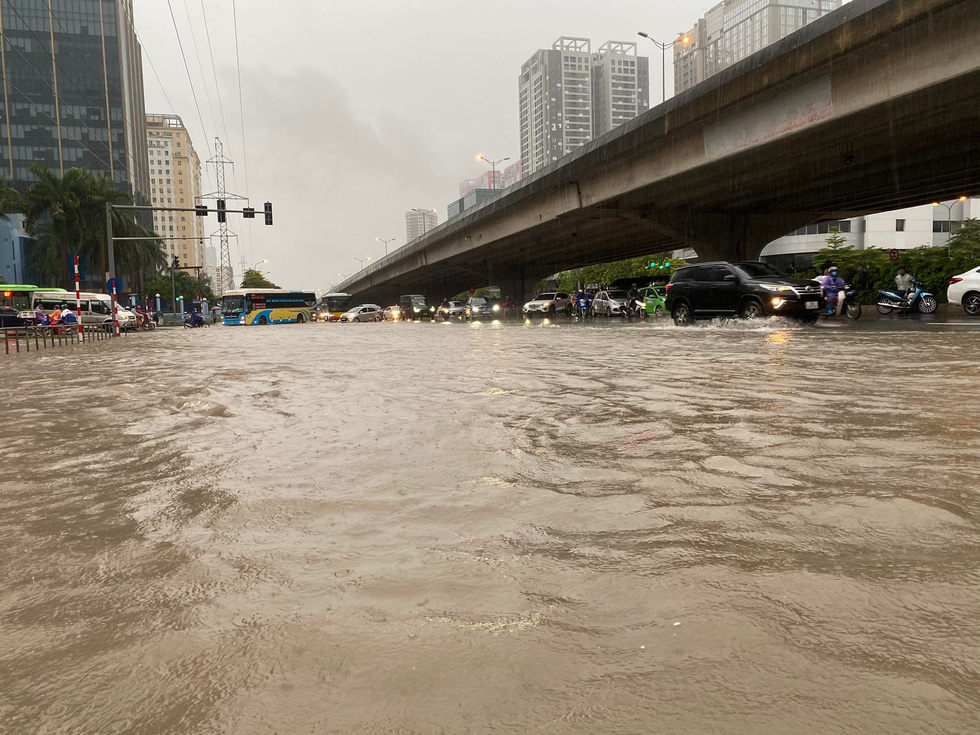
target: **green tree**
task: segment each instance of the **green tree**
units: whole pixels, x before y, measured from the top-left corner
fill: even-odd
[[[973,268],[980,259],[980,223],[974,220],[955,234],[949,247],[922,247],[901,251],[898,261],[892,261],[884,251],[874,248],[858,250],[846,246],[838,249],[827,248],[817,253],[813,260],[816,276],[831,265],[837,265],[841,276],[858,291],[860,300],[865,303],[874,303],[878,290],[895,288],[895,277],[899,268],[903,267],[940,300],[945,300],[948,278]]]
[[[97,177],[79,168],[71,168],[60,177],[40,163],[33,163],[28,168],[35,178],[23,198],[26,229],[36,240],[30,265],[45,280],[68,287],[71,281],[68,259],[70,252],[84,255],[96,266],[100,277],[107,269],[106,229],[105,204],[132,204],[130,195],[115,188],[107,177]],[[164,263],[160,241],[130,241],[116,246],[117,263],[122,271],[132,277]],[[138,224],[133,213],[116,211],[113,216],[114,235],[121,237],[146,237],[155,234]]]
[[[5,177],[0,176],[0,220],[9,221],[9,213],[22,212],[23,201],[17,191],[11,187]]]
[[[845,246],[847,242],[847,239],[845,235],[841,233],[839,229],[834,228],[830,230],[830,234],[826,239],[827,249],[833,250],[837,250]]]
[[[948,246],[954,255],[956,255],[963,251],[969,252],[971,248],[975,248],[980,246],[980,220],[972,218],[964,221],[959,229],[954,232],[949,239]]]
[[[658,253],[653,255],[606,263],[563,272],[558,275],[558,291],[573,291],[578,283],[606,285],[622,278],[635,278],[638,284],[644,284],[653,280],[669,279],[676,269],[686,264],[682,259],[675,260],[667,253]],[[651,268],[651,263],[656,265]]]
[[[163,301],[173,304],[176,296],[182,296],[186,304],[196,299],[206,299],[211,304],[217,303],[217,299],[211,289],[209,284],[199,281],[184,271],[176,271],[172,282],[170,273],[152,274],[145,277],[144,292],[148,294],[152,300],[156,294],[160,294]],[[176,288],[176,294],[174,290],[174,284]]]
[[[275,289],[280,288],[266,278],[262,272],[254,269],[249,269],[245,271],[241,286],[243,288]]]

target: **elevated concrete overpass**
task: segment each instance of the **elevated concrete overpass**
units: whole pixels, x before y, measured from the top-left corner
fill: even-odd
[[[337,287],[366,302],[393,303],[402,293],[424,293],[439,299],[474,286],[499,285],[505,295],[522,298],[536,281],[556,271],[681,247],[693,247],[702,258],[755,259],[767,243],[802,226],[826,219],[841,219],[980,192],[980,15],[976,0],[855,0],[833,13],[644,114],[503,192],[481,207],[440,226],[375,263]]]

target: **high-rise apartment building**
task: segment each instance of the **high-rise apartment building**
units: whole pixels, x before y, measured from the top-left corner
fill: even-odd
[[[179,116],[168,114],[150,114],[146,116],[147,142],[152,205],[179,208],[193,208],[200,196],[205,193],[201,189],[201,166],[188,132]],[[189,239],[164,240],[163,244],[169,261],[173,255],[178,255],[182,266],[205,266],[205,245],[204,220],[191,212],[156,212],[152,213],[154,232],[164,237]]]
[[[726,0],[710,9],[686,35],[692,40],[689,44],[674,44],[675,93],[683,92],[709,77],[785,37],[841,6],[843,0]]]
[[[519,79],[520,128],[522,175],[527,176],[548,165],[647,109],[649,105],[649,83],[648,60],[637,56],[636,43],[609,41],[593,55],[589,38],[561,37],[548,49],[539,50],[523,65]]]
[[[521,180],[522,176],[522,161],[520,159],[503,170],[502,179],[502,187],[506,188],[515,184]]]
[[[599,137],[649,109],[649,63],[647,58],[637,56],[637,43],[610,41],[601,46],[592,59],[593,127],[594,137]]]
[[[139,203],[148,201],[150,190],[147,159],[141,48],[135,33],[132,0],[0,0],[0,29],[4,42],[0,46],[4,124],[0,138],[0,172],[23,192],[34,179],[26,167],[37,160],[59,175],[74,167],[109,176],[116,186],[132,194]]]
[[[413,209],[406,212],[406,240],[409,242],[422,236],[434,228],[438,225],[438,213],[434,210],[420,210]]]

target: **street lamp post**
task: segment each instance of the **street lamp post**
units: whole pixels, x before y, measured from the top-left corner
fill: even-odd
[[[436,209],[430,209],[412,208],[411,212],[412,211],[419,213],[422,219],[423,236],[427,233],[427,228],[426,215],[429,213],[435,213]]]
[[[951,216],[952,208],[955,204],[964,202],[969,198],[966,196],[960,196],[957,201],[952,204],[948,204],[936,201],[932,203],[933,207],[936,208],[940,206],[946,207],[948,212],[947,227],[947,247],[949,247],[952,233],[951,226]]]
[[[672,48],[675,44],[680,43],[685,46],[691,44],[691,38],[686,35],[668,44],[662,43],[654,39],[645,32],[638,32],[638,35],[651,41],[655,46],[661,50],[662,54],[662,89],[663,101],[666,102],[666,52],[668,48]]]
[[[509,156],[495,161],[487,158],[481,154],[476,156],[476,160],[481,160],[491,165],[492,169],[492,173],[491,188],[495,190],[496,188],[496,169],[498,164],[511,160]]]
[[[385,251],[386,257],[388,254],[388,247],[389,243],[393,242],[396,238],[392,238],[386,239],[385,238],[377,237],[376,240],[383,243],[385,247]]]
[[[354,259],[360,263],[361,270],[364,266],[364,263],[371,261],[371,257],[359,258],[355,257]]]

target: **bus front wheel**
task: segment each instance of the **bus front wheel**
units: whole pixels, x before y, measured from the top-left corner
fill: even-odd
[[[267,318],[264,316],[260,316],[258,320],[258,324],[261,325],[267,325],[268,323]]]

